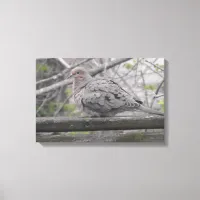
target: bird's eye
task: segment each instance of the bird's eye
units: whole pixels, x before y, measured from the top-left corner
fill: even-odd
[[[76,74],[80,74],[79,70],[77,73],[76,71]]]

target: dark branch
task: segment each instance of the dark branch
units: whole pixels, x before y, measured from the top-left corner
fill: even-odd
[[[40,118],[36,118],[36,132],[59,132],[78,131],[82,131],[113,130],[122,130],[143,129],[163,129],[164,127],[164,117],[156,117],[152,116],[150,117],[142,117],[138,118],[128,117],[121,117],[99,118],[77,118],[55,117],[57,118],[51,117],[50,118],[44,117]]]

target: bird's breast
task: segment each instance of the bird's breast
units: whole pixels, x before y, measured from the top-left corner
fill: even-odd
[[[84,89],[82,89],[80,90],[74,94],[74,99],[75,103],[79,106],[78,107],[82,109],[82,100],[84,93]]]

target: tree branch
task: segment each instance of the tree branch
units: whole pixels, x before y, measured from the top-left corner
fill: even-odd
[[[161,71],[165,71],[163,69],[153,63],[148,61],[149,60],[143,60],[148,63],[161,70]]]
[[[125,62],[133,58],[123,58],[121,59],[117,59],[113,61],[112,61],[105,66],[104,64],[102,65],[100,65],[100,67],[96,69],[90,71],[90,74],[93,76],[97,75],[97,74],[102,72],[102,70],[103,72],[105,68],[108,69],[109,69],[115,66]]]
[[[147,107],[149,107],[148,94],[146,89],[145,88],[146,85],[143,73],[141,70],[141,75],[143,82],[144,91],[146,100]]]
[[[135,93],[133,88],[128,84],[124,78],[124,76],[120,76],[118,72],[117,71],[116,69],[115,71],[113,67],[113,71],[116,72],[114,73],[118,75],[118,79],[119,77],[124,84],[134,95],[137,100],[141,101],[137,94]],[[129,70],[129,74],[130,72],[132,70]]]
[[[164,128],[164,117],[158,117],[152,116],[150,117],[141,117],[137,118],[131,117],[121,117],[99,118],[77,118],[57,117],[53,117],[47,118],[49,117],[36,118],[36,132],[60,132],[77,131],[81,131],[114,130],[122,130],[143,129],[160,129]]]
[[[42,88],[38,90],[36,90],[36,96],[40,95],[45,93],[56,89],[64,85],[68,85],[72,84],[72,80],[68,79],[64,79],[66,80],[61,81],[50,86],[48,86],[44,88]]]
[[[48,100],[50,95],[50,93],[48,93],[48,94],[42,103],[39,107],[36,112],[37,115],[40,110],[41,110]]]
[[[151,109],[154,103],[155,99],[155,98],[159,91],[164,82],[164,79],[163,79],[158,86],[155,92],[155,95],[152,99],[150,107]]]
[[[54,117],[56,117],[60,111],[66,103],[73,95],[73,93],[70,95],[69,95],[59,107],[54,114]]]
[[[54,90],[64,85],[67,85],[72,84],[72,80],[67,79],[62,81],[61,81],[50,86],[43,88],[40,89],[36,91],[36,96],[39,95],[44,94],[42,93],[48,92],[52,90]],[[127,61],[131,59],[132,58],[125,58],[121,59],[118,59],[107,64],[106,67],[106,69],[109,69],[115,66]],[[91,75],[94,76],[103,71],[104,71],[105,67],[104,65],[102,65],[98,68],[90,71]]]
[[[161,77],[163,78],[163,75],[158,72],[151,67],[147,64],[149,62],[145,63],[147,61],[145,60],[144,59],[145,62],[142,63],[144,64],[152,71],[157,74]],[[152,63],[151,63],[152,65],[154,64]]]
[[[69,69],[71,67],[68,63],[67,64],[63,58],[55,58],[59,63],[67,69]]]

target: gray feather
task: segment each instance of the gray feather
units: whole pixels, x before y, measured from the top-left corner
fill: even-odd
[[[142,110],[142,111],[154,114],[161,115],[165,115],[162,113],[154,110],[143,106],[140,104],[142,103],[140,100],[132,98],[130,94],[128,93],[116,83],[113,81],[108,79],[102,78],[97,79],[90,77],[87,73],[88,80],[85,80],[84,84],[79,83],[79,85],[74,82],[74,99],[77,105],[85,112],[91,115],[91,114],[95,116],[112,116],[118,113],[126,111]]]

